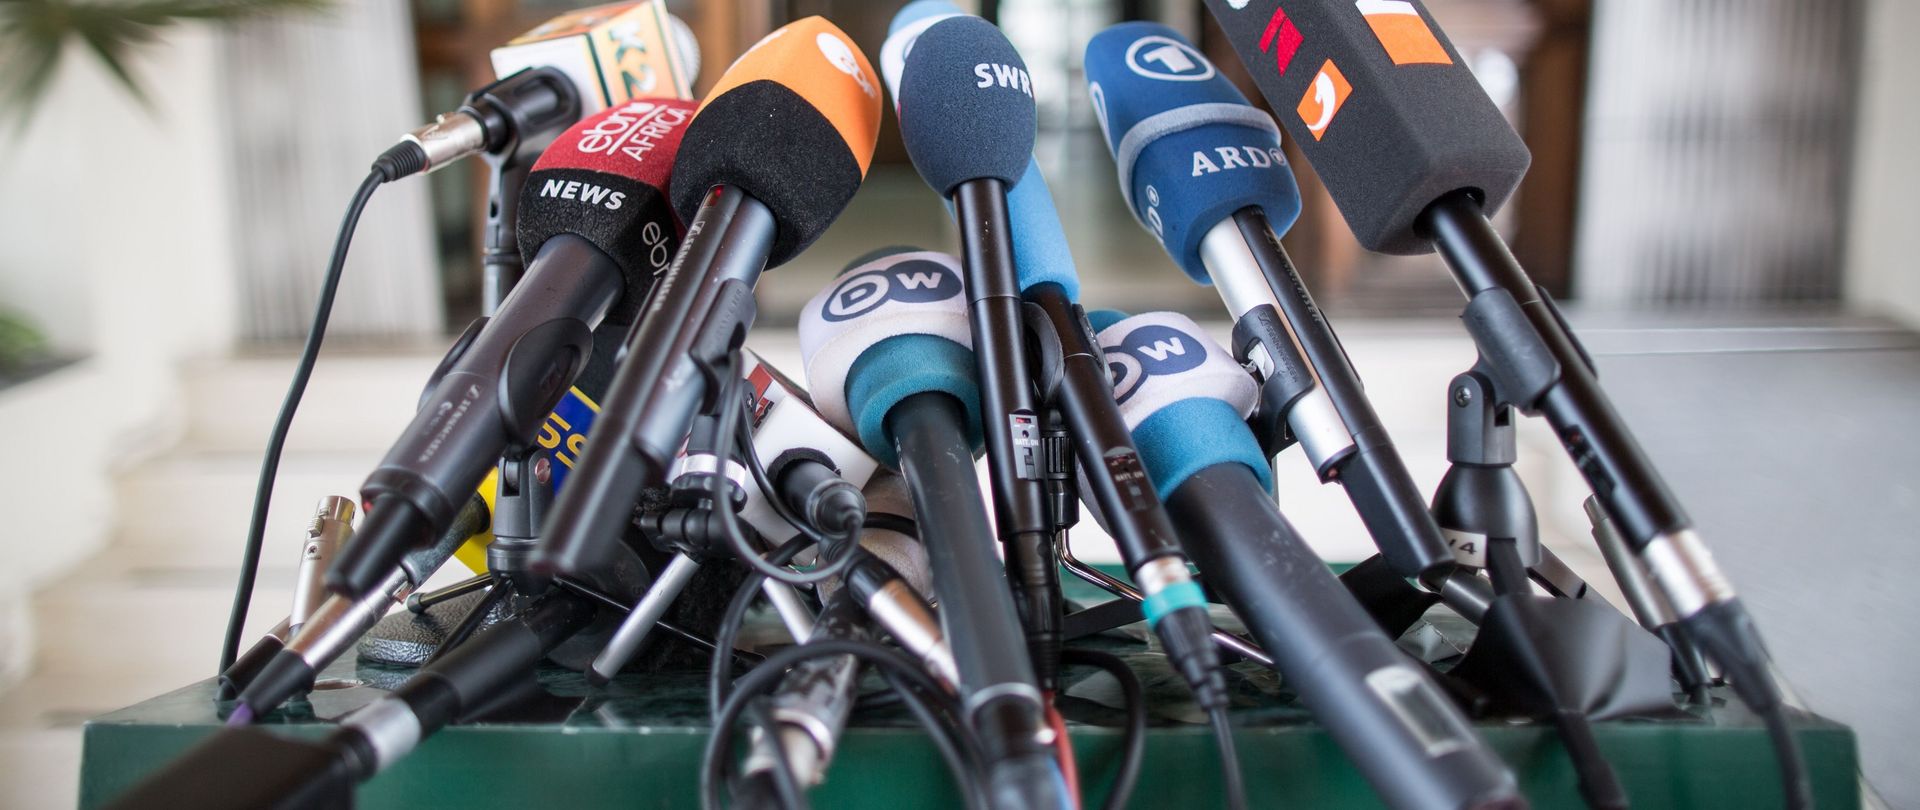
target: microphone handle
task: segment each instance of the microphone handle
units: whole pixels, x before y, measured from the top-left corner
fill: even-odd
[[[609,558],[613,545],[632,517],[628,508],[646,486],[662,484],[693,418],[718,386],[704,372],[742,340],[755,315],[752,288],[764,270],[778,229],[770,209],[735,186],[715,186],[705,197],[671,266],[656,280],[623,349],[618,371],[610,382],[594,427],[595,439],[588,442],[551,510],[541,555],[563,574],[592,570]]]
[[[861,662],[851,654],[807,659],[786,674],[771,697],[770,715],[778,728],[766,730],[781,735],[789,769],[802,786],[818,785],[830,763],[855,701]],[[855,599],[843,589],[828,599],[816,621],[814,632],[808,640],[842,638],[873,641],[877,635]],[[777,754],[770,736],[763,735],[756,743],[742,775],[747,779],[776,765],[770,759]]]
[[[1013,253],[1006,186],[999,180],[990,178],[965,181],[954,190],[953,203],[961,237],[963,283],[968,299],[973,348],[979,373],[982,414],[996,522],[1005,552],[1005,566],[1018,595],[1018,609],[1034,666],[1050,685],[1056,678],[1064,607],[1058,594],[1057,567],[1052,548],[1053,521],[1048,512],[1041,438],[1041,421],[1026,344],[1022,303]]]
[[[1501,760],[1479,738],[1437,685],[1385,635],[1278,511],[1252,471],[1237,463],[1217,464],[1193,474],[1170,495],[1166,506],[1185,531],[1183,544],[1204,573],[1208,586],[1221,595],[1275,660],[1279,671],[1346,751],[1389,806],[1433,808],[1483,807],[1518,800],[1517,786]]]
[[[482,315],[491,316],[521,278],[525,269],[520,250],[517,231],[517,214],[522,190],[532,162],[518,154],[517,150],[498,154],[488,153],[486,160],[489,167],[488,196],[488,212],[483,228],[483,244]]]
[[[425,666],[392,693],[343,718],[329,741],[349,756],[359,782],[367,780],[411,752],[424,739],[498,697],[509,686],[532,672],[532,668],[550,651],[592,621],[596,608],[585,600],[558,589],[518,619],[491,625]]]
[[[509,444],[527,443],[584,366],[591,343],[590,332],[625,290],[624,272],[611,258],[583,237],[565,233],[546,240],[528,271],[530,282],[508,300],[455,358],[409,425],[361,487],[362,501],[371,504],[353,541],[342,549],[327,574],[326,585],[336,593],[358,596],[370,594],[409,550],[426,544],[450,524]]]
[[[1367,398],[1356,370],[1279,242],[1262,209],[1252,205],[1215,225],[1202,240],[1201,259],[1236,318],[1235,343],[1243,345],[1243,329],[1268,356],[1254,358],[1271,379],[1290,358],[1304,368],[1312,389],[1287,409],[1286,418],[1323,480],[1339,480],[1367,530],[1395,573],[1434,585],[1452,568],[1453,559],[1422,495]]]
[[[1045,756],[1043,704],[1021,637],[1021,630],[1003,572],[991,548],[980,541],[993,537],[974,468],[961,404],[945,393],[926,392],[903,399],[886,417],[885,427],[896,446],[939,599],[941,621],[958,669],[964,721],[979,731],[990,761],[1004,762],[1035,754]]]

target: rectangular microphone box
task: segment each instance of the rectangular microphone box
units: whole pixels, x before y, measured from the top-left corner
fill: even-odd
[[[693,98],[693,77],[685,67],[692,62],[681,53],[665,3],[643,0],[590,7],[559,15],[491,52],[491,60],[497,76],[504,77],[530,67],[553,66],[572,78],[581,95],[583,117],[635,98],[660,97]]]

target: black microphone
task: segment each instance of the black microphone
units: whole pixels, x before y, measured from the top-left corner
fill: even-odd
[[[402,604],[471,537],[486,531],[491,520],[486,500],[474,493],[435,544],[408,552],[376,590],[358,598],[332,593],[314,609],[303,624],[246,682],[236,682],[239,704],[233,712],[243,723],[266,715],[291,697],[311,689],[318,674],[340,657],[397,604]]]
[[[941,254],[911,251],[887,254],[851,270],[809,302],[802,314],[802,349],[814,398],[830,421],[860,439],[870,454],[904,475],[941,604],[941,621],[958,669],[964,721],[980,735],[989,761],[989,791],[996,805],[1052,809],[1063,805],[1049,748],[1052,737],[1005,576],[992,546],[994,535],[972,461],[979,438],[980,397],[957,261]]]
[[[959,226],[963,272],[980,381],[995,522],[1041,685],[1051,687],[1056,678],[1062,605],[1057,596],[1057,565],[1052,552],[1057,522],[1050,513],[1041,442],[1042,418],[1027,350],[1016,266],[1008,194],[1031,167],[1036,116],[1030,78],[1018,53],[993,25],[940,3],[918,2],[899,10],[883,52],[906,147],[916,169],[933,189],[952,204]]]
[[[323,584],[325,570],[341,546],[351,537],[354,506],[350,498],[326,495],[317,504],[302,539],[300,560],[296,571],[293,604],[288,616],[279,622],[217,677],[216,699],[232,699],[253,680],[284,647],[286,643],[320,608],[329,595]]]
[[[789,260],[813,242],[840,213],[862,182],[877,138],[879,115],[877,78],[850,38],[823,18],[809,17],[779,28],[739,58],[713,88],[688,131],[670,183],[675,207],[688,223],[686,240],[659,282],[628,339],[625,359],[610,385],[595,431],[605,438],[589,443],[572,475],[579,480],[558,494],[535,565],[567,573],[592,569],[607,558],[627,520],[626,510],[609,506],[629,503],[645,487],[662,483],[696,413],[711,408],[721,390],[726,356],[740,345],[754,315],[753,286],[764,270]]]
[[[752,395],[744,407],[754,455],[765,463],[770,492],[764,492],[737,460],[720,461],[712,452],[710,431],[696,425],[675,465],[671,483],[675,500],[691,501],[637,518],[637,523],[656,546],[675,555],[593,662],[587,674],[595,685],[606,683],[642,645],[655,624],[704,562],[715,557],[727,559],[737,551],[728,545],[726,523],[717,514],[717,509],[738,509],[739,517],[776,548],[801,532],[785,515],[790,515],[830,537],[854,538],[865,520],[866,506],[860,490],[879,465],[852,439],[833,427],[815,409],[806,392],[765,360],[743,350],[743,376]],[[796,640],[804,640],[813,632],[813,618],[790,584],[766,578],[761,586]],[[729,496],[720,503],[711,497],[713,475],[725,475]]]
[[[523,246],[534,251],[527,276],[493,316],[469,331],[436,373],[436,381],[415,418],[360,490],[365,514],[356,542],[344,549],[326,579],[331,591],[361,597],[375,590],[407,551],[440,533],[509,446],[526,446],[590,358],[593,329],[616,308],[636,308],[675,244],[675,222],[662,190],[692,106],[686,101],[658,100],[628,103],[581,122],[545,152],[528,182],[518,224]],[[652,128],[629,127],[634,120],[649,122]],[[621,121],[611,135],[601,125]]]
[[[225,727],[110,802],[112,808],[191,807],[240,810],[256,808],[331,808],[351,806],[354,788],[395,763],[444,726],[475,714],[508,694],[513,686],[530,682],[534,666],[555,647],[587,626],[596,615],[593,605],[570,593],[556,590],[519,616],[484,628],[465,643],[425,665],[397,689],[342,718],[336,730],[320,741],[293,741],[250,727]]]
[[[1273,0],[1207,0],[1207,4],[1257,84],[1325,183],[1362,245],[1383,252],[1414,254],[1438,248],[1469,301],[1462,318],[1504,398],[1525,413],[1544,415],[1624,540],[1647,566],[1684,628],[1726,672],[1740,698],[1783,730],[1781,694],[1757,629],[1685,512],[1598,383],[1593,366],[1550,298],[1529,279],[1488,219],[1510,195],[1531,160],[1528,151],[1419,2],[1278,3]],[[1810,804],[1810,788],[1801,780],[1789,790],[1794,804]],[[1775,733],[1776,744],[1783,752],[1795,744],[1789,734]]]
[[[1091,314],[1116,377],[1120,407],[1135,436],[1148,473],[1183,531],[1182,538],[1210,588],[1224,599],[1273,658],[1280,672],[1390,807],[1524,807],[1513,776],[1424,669],[1399,650],[1274,506],[1267,457],[1243,420],[1257,403],[1257,386],[1236,360],[1188,318],[1168,312],[1126,317],[1110,311]]]
[[[604,8],[559,15],[490,53],[498,79],[469,93],[457,108],[404,135],[382,159],[395,170],[389,180],[419,172],[431,173],[466,157],[485,154],[491,158],[532,159],[577,120],[633,100],[658,97],[686,98],[701,61],[697,41],[681,20],[666,12],[662,3],[632,4],[609,15]],[[611,59],[592,59],[593,46],[583,41],[578,48],[568,48],[562,39],[604,39],[618,46]],[[669,74],[670,81],[658,81],[659,74]]]

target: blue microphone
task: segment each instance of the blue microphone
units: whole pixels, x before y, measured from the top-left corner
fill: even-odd
[[[871,455],[903,474],[916,513],[958,674],[965,718],[985,744],[992,804],[1054,810],[1067,800],[1054,789],[1052,750],[1041,741],[1046,727],[1043,698],[1023,642],[1021,624],[992,543],[994,535],[972,462],[980,434],[981,400],[958,260],[942,254],[899,247],[864,257],[806,305],[800,326],[801,348],[810,387],[823,417],[858,437]]]
[[[1051,194],[1035,160],[1030,157],[1024,173],[1007,193],[1007,206],[1010,218],[1013,258],[1023,291],[1042,280],[1051,280],[1062,285],[1072,299],[1078,299],[1079,282]],[[888,36],[880,52],[880,69],[891,94],[898,100],[905,58],[920,33],[935,23],[948,18],[966,16],[965,11],[945,0],[917,0],[903,7],[890,22]]]
[[[1216,287],[1234,320],[1232,356],[1259,370],[1261,400],[1254,427],[1269,454],[1297,441],[1323,481],[1340,481],[1392,571],[1460,601],[1486,589],[1478,579],[1451,576],[1457,568],[1423,498],[1365,395],[1357,374],[1277,238],[1296,218],[1301,207],[1297,187],[1279,149],[1279,132],[1271,117],[1250,105],[1198,50],[1167,26],[1137,22],[1114,25],[1091,38],[1084,61],[1090,96],[1116,160],[1121,188],[1142,224],[1192,279]]]
[[[1019,54],[994,25],[974,16],[958,16],[936,20],[914,39],[905,54],[895,98],[903,139],[913,164],[926,182],[943,197],[953,197],[961,184],[993,179],[1008,187],[1019,181],[1032,157],[1037,117],[1030,77]]]
[[[1514,778],[1422,667],[1399,650],[1279,512],[1270,493],[1265,456],[1243,420],[1258,396],[1251,378],[1232,357],[1185,316],[1166,312],[1132,316],[1102,313],[1099,339],[1117,379],[1116,396],[1140,446],[1148,473],[1183,530],[1183,542],[1210,585],[1245,622],[1287,681],[1391,807],[1455,808],[1522,805]]]
[[[1200,257],[1200,244],[1209,229],[1242,208],[1258,206],[1279,233],[1296,221],[1302,206],[1295,180],[1281,150],[1281,133],[1271,116],[1254,107],[1209,61],[1172,29],[1155,23],[1135,22],[1112,26],[1090,40],[1083,58],[1090,99],[1118,168],[1121,192],[1139,222],[1164,245],[1179,266],[1203,284],[1210,278]]]

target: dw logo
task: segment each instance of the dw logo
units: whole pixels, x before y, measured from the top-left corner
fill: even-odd
[[[827,297],[821,312],[823,319],[830,322],[842,322],[859,317],[878,308],[890,300],[909,304],[930,303],[960,296],[963,284],[953,269],[933,261],[916,259],[898,262],[885,268],[858,273],[842,279]]]
[[[1168,326],[1149,324],[1136,329],[1124,337],[1120,345],[1105,350],[1116,399],[1119,403],[1125,403],[1149,377],[1174,375],[1191,370],[1201,365],[1207,356],[1204,344],[1186,333]]]

